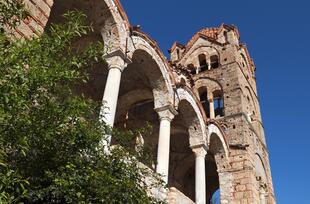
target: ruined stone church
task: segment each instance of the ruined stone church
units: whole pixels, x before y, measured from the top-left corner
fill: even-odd
[[[78,43],[103,41],[109,49],[105,57],[107,63],[99,65],[90,74],[90,82],[82,90],[95,100],[104,101],[109,109],[104,114],[105,122],[111,126],[125,130],[143,128],[148,122],[153,128],[151,135],[139,138],[144,145],[148,145],[156,156],[157,162],[148,168],[161,174],[169,189],[164,196],[168,203],[189,204],[210,204],[214,192],[220,192],[220,203],[225,204],[274,204],[275,200],[267,148],[257,92],[254,63],[250,56],[246,45],[240,42],[240,36],[237,27],[223,24],[215,28],[206,28],[199,31],[185,44],[175,42],[170,49],[170,60],[166,59],[154,40],[136,26],[131,26],[119,0],[23,0],[31,15],[28,19],[24,20],[16,30],[15,35],[20,38],[28,38],[41,35],[47,26],[61,21],[61,15],[68,10],[77,9],[83,11],[88,17],[88,23],[92,23],[95,31],[82,39]]]

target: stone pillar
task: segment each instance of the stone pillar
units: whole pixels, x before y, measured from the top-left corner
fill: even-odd
[[[214,119],[215,117],[214,102],[213,98],[212,97],[210,100],[209,98],[209,103],[210,115],[210,119]]]
[[[199,74],[200,70],[200,67],[197,67],[196,70],[196,74]]]
[[[104,122],[109,126],[113,127],[114,123],[115,116],[117,104],[120,85],[121,79],[121,75],[123,71],[130,61],[125,55],[122,51],[119,50],[105,56],[106,61],[108,64],[109,70],[106,84],[103,97],[103,104],[104,104],[100,112],[100,121]],[[107,142],[110,143],[111,137],[109,137]]]
[[[170,128],[171,122],[174,117],[177,113],[175,109],[171,106],[170,105],[159,108],[155,109],[155,110],[159,115],[160,122],[159,137],[158,144],[157,161],[156,172],[162,175],[163,175],[163,179],[167,184],[168,182],[169,163],[170,143]]]
[[[211,60],[209,60],[211,59],[207,60],[208,66],[208,70],[212,69],[211,68]]]
[[[205,166],[205,157],[207,153],[206,146],[204,145],[203,145],[193,148],[193,152],[195,153],[196,160],[195,158],[195,203],[198,204],[206,204],[206,185]]]

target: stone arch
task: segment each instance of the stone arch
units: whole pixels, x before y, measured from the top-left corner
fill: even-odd
[[[148,85],[149,85],[154,97],[154,108],[159,108],[172,103],[172,98],[170,94],[169,93],[169,87],[166,82],[166,73],[161,71],[159,66],[158,65],[158,64],[150,54],[146,51],[142,49],[138,49],[133,53],[132,60],[134,64],[139,64],[139,68],[141,72],[145,75]],[[130,68],[130,64],[128,68],[126,71],[130,72],[131,66]],[[124,74],[126,74],[125,71]]]
[[[197,46],[196,46],[187,52],[186,53],[182,58],[182,63],[186,64],[193,63],[197,66],[198,58],[196,63],[189,60],[190,58],[193,59],[189,56],[197,56],[197,57],[201,54],[208,54],[205,56],[210,58],[214,54],[218,56],[218,61],[221,62],[221,58],[219,50],[214,46],[208,45],[199,45]]]
[[[175,109],[179,112],[172,121],[171,125],[170,144],[169,173],[168,186],[176,188],[191,200],[195,200],[195,156],[192,150],[195,147],[201,145],[206,145],[206,134],[205,119],[197,102],[192,92],[186,87],[180,87],[176,90],[175,97]]]
[[[173,95],[172,83],[170,79],[167,65],[165,62],[148,42],[139,36],[131,36],[133,44],[128,43],[128,49],[126,55],[131,61],[123,71],[122,76],[116,113],[115,123],[115,127],[122,130],[138,130],[146,127],[149,125],[153,128],[147,133],[142,133],[136,136],[143,140],[143,145],[149,149],[155,157],[157,154],[158,138],[160,127],[160,119],[157,112],[162,108],[173,104]],[[155,168],[155,163],[151,164],[146,164],[151,168]],[[137,141],[132,141],[133,145]]]
[[[185,111],[183,112],[186,116],[186,120],[188,121],[184,121],[189,125],[189,132],[190,136],[189,140],[190,146],[193,146],[206,143],[206,127],[204,117],[201,112],[201,110],[197,103],[196,99],[186,90],[182,88],[180,88],[176,90],[176,104],[175,104],[179,112]]]
[[[153,62],[157,69],[150,70],[143,68],[145,73],[149,78],[149,82],[150,82],[153,89],[154,100],[154,104],[155,108],[159,108],[169,104],[173,104],[173,95],[174,97],[173,84],[169,66],[166,62],[158,52],[148,41],[143,38],[139,36],[132,36],[132,46],[129,46],[128,55],[133,61],[136,59],[139,54],[143,55]],[[141,57],[139,60],[143,60]]]
[[[243,53],[242,51],[240,54],[242,59],[245,63],[245,67],[246,65],[248,68],[249,64],[244,54]]]
[[[121,7],[118,0],[94,0],[90,1],[80,0],[51,0],[51,8],[45,28],[45,32],[48,32],[48,28],[54,23],[63,23],[64,21],[63,14],[69,11],[76,10],[80,11],[86,15],[86,25],[92,25],[93,31],[81,36],[80,38],[74,39],[73,46],[80,50],[87,46],[91,43],[95,44],[99,42],[104,42],[105,46],[107,52],[111,52],[116,49],[124,49],[125,42],[127,38],[128,34],[127,30],[129,29],[127,18]],[[77,92],[82,94],[99,102],[102,100],[108,74],[108,63],[99,63],[87,70],[89,75],[89,79],[87,84],[78,85]],[[36,3],[38,7],[42,4]]]
[[[205,87],[207,89],[208,93],[213,93],[213,92],[218,90],[222,92],[223,90],[223,88],[221,84],[216,80],[209,77],[199,77],[195,82],[195,93],[198,97],[199,95],[198,90],[203,87]]]
[[[126,40],[128,35],[129,25],[127,17],[118,1],[110,0],[95,0],[91,1],[75,0],[53,0],[53,5],[50,14],[48,18],[47,27],[48,27],[53,23],[58,23],[63,21],[62,15],[70,10],[77,10],[82,12],[87,15],[86,23],[93,26],[94,31],[85,37],[81,42],[98,41],[104,41],[108,52],[120,48],[124,50]]]
[[[228,160],[229,152],[229,148],[228,143],[225,137],[223,132],[220,127],[219,127],[215,124],[209,124],[207,127],[208,132],[207,137],[207,141],[208,149],[214,154],[220,154],[225,155]]]
[[[210,190],[209,194],[210,195],[206,194],[211,197],[215,191],[219,189],[221,203],[230,203],[230,198],[232,186],[231,179],[231,174],[227,171],[230,167],[229,158],[229,148],[228,143],[223,132],[218,124],[210,123],[207,128],[208,132],[207,138],[208,150],[207,158],[213,158],[216,168],[216,172],[217,178],[213,181],[213,185]],[[213,163],[209,163],[209,165],[211,164]],[[208,181],[207,184],[208,186]]]
[[[260,178],[262,182],[267,183],[268,183],[267,174],[265,166],[262,158],[259,153],[256,153],[255,155],[254,162],[256,174],[257,175],[255,176]]]
[[[130,24],[128,20],[128,18],[121,5],[119,1],[120,0],[104,0],[104,1],[107,5],[111,14],[111,20],[112,18],[114,22],[114,26],[113,23],[110,25],[115,27],[114,28],[118,35],[117,43],[112,42],[114,40],[111,36],[112,32],[109,31],[107,32],[103,30],[101,32],[104,42],[109,42],[111,45],[113,50],[116,49],[126,50],[126,44],[129,34],[129,30]]]
[[[252,105],[254,110],[252,110],[256,113],[254,114],[257,115],[257,107],[255,98],[253,96],[252,92],[248,86],[245,86],[246,92],[247,95],[248,93],[251,100],[250,101],[251,106]]]
[[[149,123],[152,127],[151,135],[143,135],[146,143],[154,151],[154,155],[156,155],[156,147],[158,143],[159,119],[158,115],[156,111],[163,107],[172,104],[172,100],[171,93],[169,96],[169,88],[165,79],[167,73],[162,73],[158,63],[152,55],[152,53],[145,49],[141,49],[137,46],[130,55],[131,61],[123,71],[122,76],[119,93],[119,98],[117,106],[116,114],[115,127],[120,129],[133,130],[143,128]]]

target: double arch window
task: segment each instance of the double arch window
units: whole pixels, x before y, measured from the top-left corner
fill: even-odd
[[[209,57],[208,57],[204,54],[199,54],[198,56],[199,66],[198,71],[199,73],[202,72],[212,69],[215,69],[220,67],[219,59],[218,55],[212,55]],[[190,73],[194,74],[193,72]]]
[[[223,95],[222,91],[218,90],[217,90],[213,92],[211,97],[209,95],[208,97],[208,92],[206,88],[200,88],[199,93],[199,95],[200,101],[202,105],[206,115],[209,119],[212,115],[215,117],[220,117],[224,116],[224,104]],[[212,98],[213,98],[213,106],[210,107],[210,104],[212,100],[209,100],[209,97]]]

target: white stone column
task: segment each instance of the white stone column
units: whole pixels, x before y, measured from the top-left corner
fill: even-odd
[[[214,119],[215,117],[214,102],[213,98],[211,99],[209,99],[209,103],[210,115],[210,119]]]
[[[208,66],[208,70],[212,69],[211,68],[211,60],[209,60],[211,59],[207,60]]]
[[[200,67],[197,67],[196,70],[196,74],[199,74],[200,70]]]
[[[118,50],[110,54],[105,57],[106,61],[108,64],[109,70],[105,88],[103,98],[103,107],[101,108],[100,115],[100,121],[105,122],[105,124],[113,128],[115,116],[118,98],[119,91],[121,80],[121,76],[123,71],[130,61],[123,53],[123,52]],[[110,135],[107,139],[108,144],[110,143],[111,137]]]
[[[171,122],[174,117],[177,113],[175,109],[169,105],[159,108],[155,109],[159,115],[160,122],[159,135],[158,145],[157,160],[156,172],[164,176],[163,177],[164,182],[168,183],[169,162],[170,144],[170,128]]]
[[[195,158],[195,203],[198,204],[205,204],[206,202],[206,185],[205,166],[205,157],[207,153],[206,148],[204,145],[201,145],[201,146],[193,148],[193,152],[195,153],[196,160]]]

